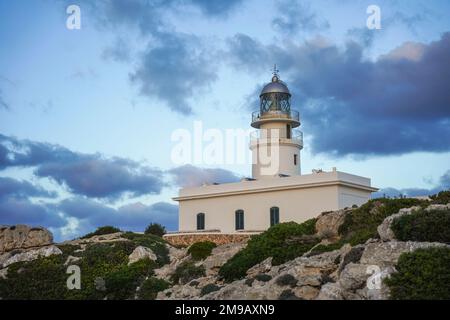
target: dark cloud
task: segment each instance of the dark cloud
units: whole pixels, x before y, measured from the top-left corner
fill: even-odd
[[[40,177],[48,177],[62,185],[67,186],[71,192],[92,197],[115,199],[126,193],[136,196],[147,194],[159,194],[164,184],[161,170],[143,166],[136,162],[121,158],[105,158],[98,154],[85,154],[73,152],[61,146],[25,140],[20,140],[0,134],[0,169],[11,167],[36,167],[34,173]]]
[[[278,10],[277,16],[272,20],[272,24],[275,30],[290,35],[297,33],[301,31],[306,32],[310,32],[328,29],[330,26],[328,21],[320,18],[312,9],[310,5],[304,2],[288,0],[279,0],[274,3]]]
[[[171,110],[187,115],[192,113],[192,109],[188,101],[191,97],[196,96],[205,91],[209,86],[217,77],[214,63],[210,60],[210,56],[205,50],[197,38],[181,34],[168,33],[159,40],[159,44],[155,46],[152,42],[148,47],[143,54],[137,68],[130,76],[133,83],[138,85],[142,94],[150,97],[155,96],[166,102]]]
[[[123,230],[138,231],[143,231],[148,224],[152,223],[159,223],[163,225],[169,230],[178,230],[178,206],[164,202],[160,202],[150,205],[145,205],[141,203],[134,203],[123,206],[117,209],[106,206],[98,202],[88,199],[79,197],[63,200],[56,208],[68,216],[79,220],[84,229],[89,228],[92,230],[100,226],[109,225],[118,227]]]
[[[187,3],[191,3],[195,6],[199,8],[205,15],[210,16],[221,16],[228,15],[230,11],[235,10],[244,0],[225,0],[227,1],[221,0],[182,0]]]
[[[239,35],[234,38],[236,46],[229,46],[236,66],[240,63],[250,69],[253,66],[279,61],[282,75],[293,93],[293,105],[301,110],[306,135],[312,136],[312,151],[316,153],[326,153],[338,156],[375,154],[380,155],[400,154],[417,151],[444,152],[450,150],[450,92],[447,87],[450,80],[450,33],[445,33],[441,39],[426,45],[422,44],[406,43],[374,61],[366,60],[363,55],[363,46],[354,42],[348,42],[342,49],[321,38],[317,38],[298,46],[292,45],[287,48],[264,46],[258,43],[254,46],[239,46],[237,39],[242,39],[247,36]],[[268,57],[266,61],[251,61],[247,59],[241,59],[247,49],[252,56]],[[278,51],[283,51],[284,55],[272,54]]]
[[[0,199],[7,197],[11,197],[19,199],[25,199],[29,197],[38,197],[53,198],[58,195],[54,192],[50,192],[46,190],[39,186],[36,186],[27,181],[20,181],[12,178],[6,177],[0,177]]]
[[[421,188],[406,188],[402,189],[390,188],[391,187],[381,189],[377,192],[372,194],[372,198],[385,197],[397,197],[401,195],[410,197],[419,196],[426,196],[433,195],[446,190],[450,190],[450,170],[449,170],[441,176],[438,183],[435,187],[429,189]]]
[[[25,224],[33,226],[57,227],[61,227],[66,224],[66,220],[62,217],[54,210],[49,208],[44,203],[35,203],[26,198],[10,196],[11,197],[0,197],[0,224],[10,225],[21,224]]]
[[[191,187],[200,186],[204,184],[221,183],[227,183],[236,182],[240,181],[240,177],[228,170],[220,169],[201,168],[190,165],[185,165],[169,170],[169,172],[174,178],[175,184],[180,187]]]

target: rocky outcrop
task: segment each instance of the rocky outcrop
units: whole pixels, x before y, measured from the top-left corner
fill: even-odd
[[[32,249],[12,251],[0,255],[0,269],[5,268],[10,265],[17,262],[30,261],[43,257],[48,257],[52,255],[58,255],[63,253],[58,247],[52,245],[50,246],[43,247],[36,249]]]
[[[53,239],[52,235],[47,229],[40,227],[31,227],[24,225],[18,225],[14,226],[0,226],[0,253],[1,253],[17,249],[23,249],[43,246],[53,244]]]
[[[243,249],[246,245],[246,243],[231,243],[215,247],[212,251],[211,255],[207,257],[204,261],[199,262],[197,265],[203,265],[205,268],[207,277],[208,276],[217,274],[221,266],[222,266],[231,258],[238,252]]]
[[[238,233],[228,234],[213,232],[210,233],[206,232],[200,233],[183,233],[167,234],[162,237],[169,243],[174,246],[189,246],[194,243],[198,242],[207,241],[213,242],[217,245],[221,245],[226,244],[243,242],[244,243],[248,241],[252,235],[257,234],[259,232],[251,233],[244,233],[240,234]]]
[[[377,229],[379,235],[382,241],[390,241],[395,239],[395,237],[394,233],[391,228],[392,222],[396,219],[401,217],[405,215],[409,215],[413,212],[421,209],[420,208],[419,206],[412,206],[414,207],[408,208],[400,209],[398,213],[387,217],[388,218],[385,218],[381,225],[378,226]]]
[[[128,265],[129,265],[143,259],[149,259],[153,261],[157,261],[157,256],[154,254],[152,250],[146,247],[142,246],[137,246],[129,256],[128,258],[129,260]]]
[[[317,234],[322,238],[333,239],[337,239],[339,235],[338,231],[340,226],[341,226],[345,219],[346,214],[352,210],[347,210],[343,209],[343,210],[334,211],[322,213],[317,219],[316,226],[315,224]]]

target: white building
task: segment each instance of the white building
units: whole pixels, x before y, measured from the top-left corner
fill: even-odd
[[[235,183],[218,184],[181,189],[178,197],[174,198],[179,204],[179,233],[166,235],[167,240],[180,243],[175,237],[188,237],[187,242],[194,242],[193,238],[203,238],[207,234],[214,241],[214,235],[219,236],[229,235],[232,240],[237,234],[241,235],[264,231],[274,224],[292,221],[300,223],[316,216],[325,211],[337,210],[354,205],[362,205],[370,199],[371,193],[379,190],[372,187],[370,179],[334,170],[330,172],[316,171],[311,174],[301,174],[300,163],[300,151],[303,147],[302,133],[295,128],[300,126],[299,112],[291,109],[290,101],[291,95],[287,87],[280,79],[276,71],[271,82],[264,87],[260,95],[260,110],[252,114],[251,126],[257,129],[256,134],[252,135],[250,145],[253,157],[252,178]]]

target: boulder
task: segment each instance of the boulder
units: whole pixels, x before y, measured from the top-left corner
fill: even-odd
[[[53,237],[50,231],[44,228],[40,227],[31,227],[24,225],[16,225],[14,226],[0,226],[0,253],[10,251],[16,249],[21,249],[44,246],[49,245],[53,243]]]
[[[139,246],[134,249],[134,251],[129,255],[128,259],[129,259],[128,265],[129,265],[143,259],[149,259],[153,261],[157,261],[157,256],[154,254],[152,250],[146,247],[142,246]]]
[[[7,279],[8,269],[9,268],[4,268],[6,269],[1,269],[0,272],[0,279]]]
[[[272,267],[272,257],[269,257],[260,263],[254,266],[247,270],[247,278],[252,278],[258,275],[258,274],[262,274],[266,273],[270,271]]]
[[[392,223],[395,219],[405,215],[408,215],[415,211],[419,210],[422,208],[419,206],[412,206],[414,207],[400,209],[398,213],[392,215],[385,218],[383,222],[377,227],[378,234],[380,235],[381,240],[386,241],[390,241],[395,239],[395,237],[394,233],[391,228]]]
[[[322,286],[318,295],[315,300],[343,300],[343,289],[336,283],[326,283],[326,284]]]
[[[446,204],[448,205],[440,204],[434,204],[430,205],[425,209],[426,211],[437,210],[449,210],[450,208],[450,203]]]
[[[51,245],[52,246],[43,247],[36,249],[30,249],[23,251],[17,252],[9,252],[4,254],[0,256],[0,268],[4,268],[14,263],[18,262],[31,261],[40,258],[44,257],[48,257],[52,255],[59,255],[63,253],[57,246]]]
[[[231,258],[238,252],[247,245],[244,243],[230,243],[215,247],[212,251],[211,255],[209,256],[203,261],[200,264],[204,266],[206,271],[206,276],[212,275],[216,275],[221,267]]]
[[[339,235],[338,230],[344,221],[345,217],[349,210],[337,210],[339,211],[326,212],[322,213],[318,218],[315,226],[317,234],[321,237],[327,238],[331,238],[333,239],[338,238]]]
[[[410,241],[406,242],[396,241],[391,241],[389,242],[380,242],[368,243],[365,247],[364,251],[360,260],[360,264],[376,265],[382,268],[395,266],[401,254],[407,252],[411,252],[419,248],[442,247],[449,246],[442,243],[418,242],[414,242]]]
[[[314,300],[318,295],[320,291],[319,289],[311,286],[302,286],[300,287],[296,287],[293,291],[294,294],[301,299],[306,300]]]
[[[366,286],[367,280],[371,274],[370,270],[370,266],[362,264],[350,263],[346,265],[346,266],[341,273],[339,278],[338,283],[341,288],[345,290],[355,290],[360,289]]]

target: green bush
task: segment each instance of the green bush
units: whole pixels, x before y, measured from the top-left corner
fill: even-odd
[[[105,226],[97,228],[94,232],[86,234],[85,236],[84,236],[80,238],[83,239],[89,238],[94,236],[110,234],[120,232],[121,230],[115,227],[111,226]]]
[[[398,199],[387,199],[384,198],[380,199],[371,200],[365,204],[358,208],[353,210],[348,214],[345,217],[344,223],[340,226],[339,231],[342,243],[349,243],[353,246],[359,244],[365,243],[369,238],[378,238],[377,228],[383,221],[387,217],[398,212],[402,208],[406,208],[414,206],[425,206],[429,203],[423,200],[406,198]]]
[[[433,204],[446,204],[450,203],[450,190],[446,190],[448,191],[442,191],[437,194],[433,195],[430,196],[431,199]]]
[[[160,224],[156,223],[151,223],[145,230],[144,234],[151,234],[156,236],[161,237],[166,233],[166,231],[165,227]]]
[[[189,247],[188,252],[194,260],[202,260],[209,256],[214,248],[216,247],[216,243],[209,241],[205,241],[201,242],[197,242],[193,244]]]
[[[394,273],[391,277],[384,280],[390,290],[391,298],[397,300],[450,300],[450,248],[430,248],[428,249],[419,249],[411,253],[405,253],[400,256],[396,268],[398,272]]]
[[[164,280],[153,277],[151,277],[144,281],[144,282],[141,286],[141,287],[138,293],[138,298],[142,300],[152,300],[156,299],[158,293],[167,289],[170,285],[170,283]]]
[[[433,210],[428,212],[424,210],[416,211],[409,215],[405,215],[394,220],[391,227],[397,239],[404,241],[416,241],[441,242],[450,243],[450,210]]]
[[[218,274],[227,281],[230,281],[244,277],[248,269],[269,257],[273,257],[272,263],[275,265],[280,264],[293,259],[301,255],[309,250],[318,243],[318,239],[311,237],[315,232],[315,227],[316,219],[311,219],[301,224],[298,224],[293,222],[277,224],[261,234],[252,237],[248,242],[247,247],[240,251],[222,266]]]
[[[106,280],[106,286],[107,298],[113,300],[118,300],[133,299],[138,285],[143,282],[145,278],[152,274],[156,264],[152,261],[148,259],[142,259],[130,265],[124,265],[119,269],[107,275]]]
[[[172,282],[175,284],[185,284],[192,280],[193,280],[200,277],[205,276],[205,268],[202,266],[195,266],[194,262],[190,261],[186,261],[178,266],[175,271],[171,278]]]
[[[201,290],[200,296],[203,296],[212,292],[214,292],[220,290],[220,287],[214,284],[210,284],[212,283],[205,285]]]

